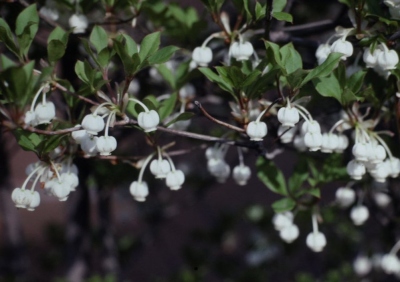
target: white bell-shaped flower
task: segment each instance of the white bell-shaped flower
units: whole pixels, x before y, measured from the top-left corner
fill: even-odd
[[[394,274],[400,272],[400,261],[398,257],[394,254],[389,253],[382,256],[381,263],[381,267],[383,271],[387,274]]]
[[[373,194],[373,198],[378,206],[382,208],[386,208],[391,202],[391,199],[389,195],[385,193],[381,192],[376,192],[374,193]]]
[[[144,202],[149,193],[148,186],[146,182],[140,181],[142,182],[135,181],[131,183],[130,188],[130,192],[132,196],[133,196],[135,200],[140,202]]]
[[[86,16],[81,14],[73,14],[69,19],[69,25],[72,29],[73,27],[73,33],[77,34],[80,33],[84,33],[86,30],[88,26],[88,20]]]
[[[292,224],[287,226],[286,226],[279,231],[279,235],[281,239],[287,243],[291,243],[298,238],[299,234],[299,229],[296,224]]]
[[[363,163],[356,160],[351,160],[347,165],[347,172],[351,178],[356,180],[360,180],[365,173],[366,173],[366,169],[364,164]]]
[[[349,143],[348,137],[345,135],[342,134],[338,135],[338,146],[334,151],[337,153],[342,153],[348,147]]]
[[[210,158],[207,162],[207,169],[213,176],[217,176],[223,173],[225,169],[226,163],[223,158]]]
[[[249,123],[246,129],[246,132],[247,134],[250,138],[250,140],[255,141],[262,141],[265,136],[266,136],[268,131],[266,123],[257,120]]]
[[[206,155],[207,160],[214,159],[221,159],[223,158],[223,154],[221,149],[216,147],[208,147],[205,152],[205,157]]]
[[[192,57],[192,61],[193,61],[198,65],[204,67],[208,66],[208,64],[212,61],[213,57],[213,54],[211,48],[204,46],[200,46],[202,47],[197,47],[193,50]]]
[[[372,263],[370,259],[368,257],[364,256],[359,256],[354,260],[353,264],[353,268],[355,273],[359,276],[364,276],[368,274],[372,269]]]
[[[280,136],[280,141],[285,144],[286,143],[290,143],[293,139],[295,135],[296,131],[296,128],[294,127],[288,127],[281,125],[280,125],[277,132],[277,135]]]
[[[345,40],[344,38],[340,38],[331,44],[331,52],[335,52],[342,53],[343,55],[341,59],[344,60],[345,60],[353,54],[353,46],[350,42]]]
[[[98,153],[97,148],[97,141],[98,137],[89,137],[91,138],[84,139],[81,144],[81,148],[85,153],[86,155],[90,156],[94,156]]]
[[[315,53],[318,63],[318,65],[321,65],[327,58],[331,52],[331,46],[328,44],[323,44],[319,45],[316,51],[316,55]]]
[[[32,193],[28,190],[19,188],[15,188],[13,191],[11,196],[12,200],[17,208],[27,208],[31,202],[32,200]]]
[[[309,233],[306,239],[306,244],[312,251],[317,252],[321,252],[326,245],[327,243],[326,238],[324,234],[318,231],[317,232],[313,232]]]
[[[53,118],[54,118],[56,114],[55,111],[55,107],[53,103],[51,102],[46,102],[44,103],[39,103],[35,108],[35,110],[36,120],[38,124],[43,124],[50,123]]]
[[[185,181],[185,177],[184,173],[180,170],[173,170],[169,172],[166,177],[166,185],[172,190],[179,190],[184,182]]]
[[[148,111],[147,111],[139,113],[138,118],[138,123],[141,128],[143,128],[145,132],[151,132],[156,130],[158,125],[160,121],[160,118],[158,114],[155,110],[150,110]]]
[[[342,187],[338,188],[335,194],[336,201],[340,207],[344,208],[348,207],[353,204],[356,198],[356,194],[354,190],[348,187]]]
[[[235,42],[230,46],[230,50],[229,51],[230,55],[238,61],[242,61],[247,60],[253,55],[254,51],[253,45],[249,42],[247,41],[245,42]]]
[[[96,147],[98,152],[103,156],[107,156],[111,154],[111,152],[115,150],[117,146],[117,142],[115,138],[112,136],[100,136],[102,137],[98,137],[96,141]]]
[[[288,106],[287,107],[283,107],[279,109],[277,116],[278,119],[280,123],[284,126],[290,127],[294,127],[297,122],[298,124],[300,117],[298,110],[294,107]]]
[[[251,172],[250,167],[247,166],[243,164],[238,164],[240,165],[235,166],[233,170],[233,178],[237,184],[242,186],[247,184],[247,183],[251,176]]]
[[[370,150],[368,157],[368,159],[371,163],[375,163],[376,164],[384,161],[386,157],[386,151],[383,146],[379,144],[374,144],[376,145],[371,145]]]
[[[366,48],[364,51],[363,56],[363,60],[365,63],[367,68],[374,68],[377,64],[378,55],[383,51],[378,48],[376,48],[372,54],[370,48]]]
[[[322,144],[322,135],[321,133],[317,133],[307,132],[304,137],[304,141],[305,145],[309,148],[310,151],[316,151],[320,149]]]
[[[272,221],[273,224],[275,229],[279,231],[291,225],[293,225],[293,221],[294,217],[293,213],[289,211],[287,211],[285,212],[277,213],[273,216]]]
[[[396,66],[399,62],[399,57],[396,51],[394,50],[389,50],[386,46],[386,45],[381,44],[383,51],[379,53],[377,59],[377,63],[382,70],[391,70],[396,68]]]
[[[90,138],[92,136],[86,131],[88,130],[83,129],[81,130],[79,130],[71,132],[71,136],[75,141],[77,144],[81,144],[82,143],[84,139]],[[80,125],[76,125],[75,127],[80,127]]]
[[[369,212],[367,207],[362,205],[357,205],[359,206],[356,206],[351,209],[350,216],[354,224],[358,226],[364,224],[365,222],[369,217]]]
[[[104,129],[105,125],[104,119],[100,116],[96,114],[89,114],[85,116],[82,121],[82,128],[84,128],[87,132],[88,133],[92,135],[96,135],[101,131]]]
[[[304,135],[309,132],[312,133],[321,133],[321,128],[319,124],[316,120],[312,120],[308,121],[305,121],[302,125],[301,129],[301,133]]]
[[[55,179],[52,183],[51,187],[52,193],[55,197],[57,197],[59,201],[66,201],[71,191],[70,185],[67,182],[56,180]]]
[[[328,153],[332,153],[335,149],[339,147],[339,139],[337,135],[332,133],[325,133],[323,134],[322,135],[322,139],[321,152]]]
[[[77,186],[79,185],[79,180],[78,176],[74,173],[70,172],[65,172],[67,173],[62,173],[60,176],[61,180],[63,183],[67,183],[70,187],[70,191],[75,191]]]
[[[59,14],[57,10],[55,9],[44,6],[42,6],[39,11],[39,13],[48,18],[54,21],[57,21],[59,17]]]
[[[374,180],[378,182],[383,183],[385,182],[390,173],[390,168],[386,162],[383,162],[376,164],[374,169],[370,171],[369,171]]]
[[[38,121],[37,121],[35,112],[33,111],[27,111],[25,114],[24,119],[24,123],[31,126],[35,126],[38,125]]]
[[[153,175],[158,179],[166,178],[167,174],[171,171],[171,167],[169,162],[165,159],[154,159],[150,164],[150,170]]]
[[[371,148],[370,144],[365,143],[361,142],[358,142],[353,145],[352,152],[354,156],[357,161],[362,161],[364,162],[368,160],[370,154]]]
[[[388,166],[390,170],[389,176],[393,178],[396,178],[400,173],[400,160],[397,158],[393,157],[386,160]]]
[[[31,192],[31,199],[30,203],[26,207],[28,211],[34,211],[40,204],[40,194],[36,191],[29,191],[30,194]]]
[[[213,174],[216,178],[217,182],[221,183],[225,183],[229,176],[231,171],[230,166],[225,162],[224,161],[219,172],[214,174]]]

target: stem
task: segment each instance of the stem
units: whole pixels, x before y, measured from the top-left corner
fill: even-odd
[[[158,157],[159,162],[163,161],[162,160],[162,154],[161,149],[158,145],[157,147]]]
[[[216,123],[224,126],[228,128],[242,133],[246,131],[245,130],[241,128],[235,126],[224,122],[217,119],[211,116],[202,106],[200,102],[196,101],[194,101],[194,103],[202,112],[207,118]]]
[[[239,147],[237,147],[238,154],[239,160],[240,165],[242,166],[244,165],[244,161],[242,149]]]
[[[393,159],[393,156],[390,150],[387,145],[381,137],[375,133],[372,132],[373,136],[378,140],[385,149],[390,159]]]
[[[44,168],[40,165],[32,171],[27,177],[24,182],[21,188],[21,190],[25,190],[25,188],[29,180],[39,169]]]
[[[298,111],[301,116],[302,116],[305,121],[309,122],[313,119],[309,120],[308,117],[300,110]],[[297,104],[296,107],[298,106]]]
[[[392,248],[390,252],[390,254],[395,255],[400,249],[400,239]]]
[[[46,168],[42,167],[42,171],[39,173],[38,174],[35,179],[31,188],[32,193],[33,192],[36,185],[41,176],[41,175],[45,169]]]
[[[266,17],[264,27],[264,36],[266,40],[269,40],[270,38],[270,29],[272,18],[272,16],[273,0],[266,0],[266,14],[265,12]]]
[[[171,171],[175,171],[176,170],[173,162],[169,155],[165,153],[165,156],[169,162],[171,167]]]
[[[110,105],[112,106],[113,104],[109,102],[106,102],[101,104],[94,110],[96,111],[92,112],[94,113],[92,114],[96,116],[98,111],[102,108],[104,108],[105,105]]]
[[[46,103],[46,95],[44,92],[42,95],[42,104],[45,105]]]
[[[337,127],[343,123],[344,123],[344,120],[339,120],[339,121],[335,123],[332,127],[329,132],[330,134],[333,133],[333,132]]]
[[[137,103],[142,106],[145,111],[145,112],[149,112],[149,110],[146,105],[137,99],[135,98],[129,98],[129,101],[132,101]]]
[[[34,106],[39,96],[42,91],[46,86],[47,85],[42,85],[38,91],[35,95],[31,105],[31,107],[30,111],[33,112],[34,110]]]
[[[316,234],[318,233],[318,226],[317,217],[315,213],[312,214],[312,219],[313,233]]]
[[[56,167],[53,161],[50,161],[51,165],[53,168],[57,176],[59,182],[61,183],[61,178],[57,168]]]
[[[108,133],[110,122],[112,118],[115,114],[115,111],[112,111],[109,115],[106,123],[105,132],[105,137],[108,137]]]
[[[221,38],[221,36],[220,32],[216,32],[218,33],[214,33],[212,34],[207,38],[206,39],[201,46],[201,48],[205,48],[206,46],[212,39],[217,38]]]
[[[138,181],[140,183],[142,182],[142,178],[143,178],[144,171],[150,161],[153,157],[155,153],[153,153],[149,155],[144,162],[141,169],[139,174]]]

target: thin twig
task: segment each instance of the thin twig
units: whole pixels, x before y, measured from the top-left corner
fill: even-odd
[[[202,112],[207,118],[216,123],[226,127],[233,130],[237,131],[241,133],[243,133],[246,131],[243,129],[230,124],[226,123],[215,118],[210,115],[202,106],[200,102],[196,101],[194,101],[194,103]]]
[[[80,95],[70,91],[66,88],[60,84],[56,82],[52,82],[52,85],[62,91],[67,92],[67,93],[76,97],[79,99],[84,101],[93,105],[98,105],[100,104],[92,100]]]

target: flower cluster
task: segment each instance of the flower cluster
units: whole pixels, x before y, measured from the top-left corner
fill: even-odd
[[[43,84],[38,91],[34,97],[30,110],[25,113],[24,120],[25,124],[32,126],[36,126],[40,124],[44,124],[51,123],[51,120],[56,116],[55,108],[54,104],[46,99],[46,92],[50,91],[49,85]],[[42,93],[42,101],[36,104],[37,100]]]
[[[287,243],[291,243],[298,238],[299,234],[299,230],[298,226],[294,224],[293,219],[294,221],[294,217],[293,213],[288,211],[289,212],[284,212],[275,214],[273,217],[272,221],[274,226],[277,231],[279,231],[279,235],[283,241]]]
[[[131,183],[130,188],[130,192],[134,199],[140,202],[144,202],[149,193],[148,185],[143,179],[144,171],[150,162],[150,170],[156,179],[165,179],[167,186],[172,190],[180,190],[185,180],[185,176],[182,170],[176,169],[172,160],[166,152],[162,152],[161,148],[157,146],[158,154],[158,158],[153,160],[155,154],[154,153],[148,156],[143,162],[139,173],[138,180]]]
[[[28,175],[22,186],[14,189],[12,193],[11,197],[17,208],[25,208],[30,211],[32,211],[40,205],[40,193],[34,189],[39,181],[44,188],[46,194],[53,196],[59,199],[59,201],[66,201],[71,191],[75,191],[75,190],[79,183],[77,167],[72,162],[71,158],[67,158],[66,160],[62,160],[57,163],[50,161],[50,163],[39,162],[28,165],[26,171]],[[31,190],[27,189],[27,184],[32,180]]]
[[[367,68],[373,68],[376,72],[384,77],[388,77],[391,70],[395,69],[399,61],[399,58],[397,52],[393,50],[389,50],[385,44],[381,42],[372,52],[371,48],[365,48],[363,55],[363,59],[365,63]]]

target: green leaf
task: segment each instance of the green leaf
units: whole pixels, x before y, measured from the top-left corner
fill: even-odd
[[[140,47],[139,56],[142,63],[145,59],[146,59],[152,55],[158,50],[160,43],[160,32],[155,32],[145,36],[141,43]]]
[[[8,57],[3,54],[1,54],[0,57],[0,66],[1,70],[4,70],[10,67],[14,67],[18,65],[13,61],[8,58]]]
[[[266,10],[265,5],[262,5],[258,2],[256,2],[255,9],[255,17],[256,21],[263,19],[266,15]]]
[[[286,196],[287,192],[286,184],[284,176],[282,172],[273,162],[262,157],[259,157],[256,162],[257,174],[258,178],[262,181],[267,188],[276,193]]]
[[[204,68],[198,68],[198,70],[204,74],[209,80],[215,83],[217,83],[220,88],[234,95],[234,91],[232,85],[223,79],[210,69],[208,68],[202,67]]]
[[[62,41],[58,40],[52,40],[48,43],[47,47],[48,53],[48,58],[50,62],[54,62],[57,61],[62,58],[65,53],[66,47],[66,46]]]
[[[307,190],[307,193],[317,198],[321,198],[321,193],[319,188],[312,188],[314,189]]]
[[[78,60],[75,65],[75,72],[80,79],[81,80],[87,84],[90,84],[90,81],[86,74],[84,62]]]
[[[174,93],[167,99],[161,102],[161,105],[158,112],[160,117],[161,122],[162,121],[172,113],[176,104],[177,98],[177,93]]]
[[[169,61],[173,54],[178,50],[179,50],[179,47],[173,46],[168,46],[159,50],[152,55],[148,58],[148,63],[151,65],[157,64],[161,64],[166,62]]]
[[[287,0],[273,0],[273,6],[272,11],[275,12],[279,12],[283,11],[287,3]]]
[[[0,42],[3,42],[10,51],[12,52],[20,59],[19,49],[15,43],[14,40],[14,38],[10,29],[9,25],[1,18],[0,19]]]
[[[95,25],[90,35],[90,37],[89,39],[91,43],[96,49],[99,54],[103,49],[104,49],[108,47],[108,37],[107,33],[102,27]]]
[[[125,46],[120,42],[116,40],[114,40],[114,49],[120,58],[123,64],[126,75],[133,75],[138,69],[139,64],[140,66],[140,60],[137,56],[131,57],[126,50]]]
[[[288,22],[293,23],[293,18],[291,14],[284,12],[272,12],[272,17],[278,20]]]
[[[16,20],[16,27],[15,32],[17,36],[20,48],[22,54],[26,56],[29,50],[29,48],[38,30],[39,18],[37,11],[36,3],[24,9],[18,16]]]
[[[296,203],[293,199],[289,198],[284,198],[274,202],[272,205],[273,210],[277,213],[279,213],[292,210],[296,205]]]
[[[347,106],[351,104],[356,101],[363,101],[364,99],[364,98],[356,96],[350,89],[347,88],[343,91],[341,99],[341,103],[343,106]]]
[[[364,81],[365,76],[367,72],[365,71],[358,71],[350,76],[348,79],[347,83],[347,87],[354,93],[356,93],[360,91]]]
[[[161,76],[163,77],[165,81],[169,84],[172,89],[176,90],[176,84],[175,77],[173,73],[165,64],[162,64],[156,67]]]
[[[281,69],[282,67],[281,57],[280,53],[279,48],[280,50],[279,45],[276,44],[268,41],[265,41],[265,46],[267,50],[267,57],[274,66],[279,66]]]
[[[330,75],[334,69],[338,66],[338,63],[343,55],[340,53],[331,53],[325,61],[325,62],[310,71],[303,81],[302,84],[303,85],[313,79],[317,77],[324,77]]]
[[[337,79],[334,75],[332,75],[328,77],[323,77],[317,78],[313,81],[316,89],[322,96],[327,97],[331,97],[336,99],[340,102],[342,102],[342,92],[341,88]]]
[[[47,41],[48,43],[53,40],[57,40],[61,41],[64,45],[67,45],[69,32],[64,31],[61,27],[57,26],[50,34]]]
[[[282,47],[280,50],[282,64],[286,70],[287,74],[290,74],[299,69],[302,69],[303,65],[302,64],[302,59],[300,55],[295,49],[292,43],[289,43]]]

